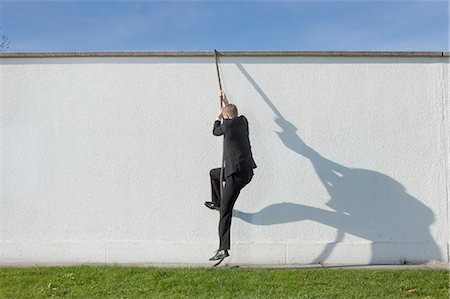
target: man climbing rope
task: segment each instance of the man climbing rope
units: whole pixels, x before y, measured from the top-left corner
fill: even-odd
[[[214,123],[213,132],[214,136],[219,136],[224,135],[224,155],[225,165],[223,177],[225,184],[222,196],[220,190],[221,168],[214,168],[210,172],[212,195],[212,202],[204,202],[208,208],[220,211],[219,230],[219,237],[220,241],[219,248],[214,256],[208,260],[221,260],[230,255],[228,251],[230,248],[230,232],[232,213],[233,207],[240,192],[252,179],[254,173],[253,169],[257,167],[253,159],[249,138],[248,122],[244,115],[238,116],[238,112],[237,107],[233,104],[228,103],[224,94],[221,90],[218,95],[226,105],[219,109],[218,117]],[[223,122],[220,121],[223,117]]]

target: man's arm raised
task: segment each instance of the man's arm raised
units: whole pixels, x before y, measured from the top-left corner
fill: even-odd
[[[222,115],[222,108],[219,108],[218,112],[218,116],[214,123],[213,131],[213,135],[218,136],[220,136],[224,134],[225,132],[225,124],[223,123],[221,123]]]

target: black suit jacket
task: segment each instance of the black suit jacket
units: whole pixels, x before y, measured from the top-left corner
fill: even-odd
[[[242,115],[231,119],[223,119],[223,124],[218,120],[215,121],[213,129],[213,134],[216,136],[224,135],[224,147],[225,169],[225,178],[239,171],[248,171],[257,167],[253,159],[249,138],[248,120]]]

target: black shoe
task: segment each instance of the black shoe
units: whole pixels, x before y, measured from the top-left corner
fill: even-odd
[[[209,259],[210,261],[219,260],[223,259],[229,256],[229,254],[227,250],[223,250],[223,249],[221,250],[217,250],[215,255]]]
[[[208,201],[204,203],[206,207],[208,207],[210,209],[220,210],[220,207],[215,205],[213,202],[208,202]]]

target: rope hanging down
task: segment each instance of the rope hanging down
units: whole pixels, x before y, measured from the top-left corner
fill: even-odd
[[[220,175],[220,195],[222,199],[224,186],[223,184],[223,180],[225,163],[224,157],[225,151],[225,145],[224,140],[223,138],[222,153],[222,161]],[[216,50],[214,50],[214,55],[218,80],[219,84],[219,88],[222,95],[223,93],[222,85],[221,80],[219,68],[219,59],[218,61],[219,52]],[[222,96],[221,96],[220,97],[220,107],[221,109],[224,105]]]

